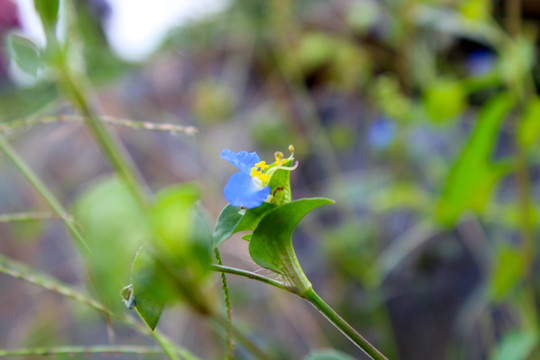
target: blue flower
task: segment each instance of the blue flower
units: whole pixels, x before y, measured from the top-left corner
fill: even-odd
[[[267,199],[270,194],[270,188],[267,184],[269,180],[269,176],[263,172],[268,166],[264,161],[260,161],[259,157],[255,152],[249,153],[246,151],[235,153],[225,148],[219,156],[223,159],[228,161],[241,171],[232,175],[226,185],[224,191],[224,195],[227,201],[233,206],[239,206],[249,209],[260,206]]]

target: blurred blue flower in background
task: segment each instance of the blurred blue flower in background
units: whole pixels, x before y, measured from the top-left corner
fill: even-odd
[[[260,159],[256,152],[249,153],[246,151],[235,153],[225,148],[219,156],[223,159],[228,161],[241,171],[236,173],[231,176],[226,185],[224,191],[224,195],[227,201],[233,206],[240,206],[249,209],[254,208],[259,206],[267,199],[270,194],[270,188],[267,184],[269,177],[262,172],[268,167],[264,161],[260,161]]]
[[[385,118],[379,118],[370,125],[367,136],[368,143],[370,147],[376,150],[383,150],[390,146],[394,140],[397,131],[395,123]]]
[[[485,50],[478,50],[473,52],[467,57],[466,64],[467,70],[469,74],[475,76],[484,75],[492,71],[495,65],[497,60],[496,56],[493,52]]]

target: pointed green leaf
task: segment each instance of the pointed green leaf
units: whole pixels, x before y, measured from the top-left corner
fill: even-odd
[[[303,217],[316,208],[320,206],[333,203],[333,200],[322,198],[313,198],[293,201],[280,206],[270,212],[264,216],[255,230],[251,238],[249,246],[249,251],[251,256],[256,263],[263,267],[284,275],[297,286],[309,286],[298,263],[292,244],[292,234],[297,225]]]
[[[502,94],[492,100],[483,108],[478,117],[477,125],[469,141],[450,172],[444,189],[436,210],[436,217],[443,225],[452,226],[464,210],[471,209],[477,211],[483,210],[497,182],[502,176],[510,171],[510,167],[503,163],[495,164],[490,161],[490,156],[496,141],[502,123],[508,113],[513,107],[515,102],[514,98],[507,94]]]
[[[8,36],[8,42],[9,50],[13,59],[19,68],[23,71],[34,76],[36,75],[41,62],[39,48],[28,38],[13,33]]]
[[[239,207],[228,205],[223,209],[219,216],[214,230],[213,239],[214,247],[217,247],[222,243],[229,238],[236,232],[254,230],[262,217],[277,206],[274,204],[264,202],[261,206],[251,209],[244,210]]]
[[[161,316],[161,314],[166,303],[174,299],[174,293],[170,288],[168,283],[165,282],[163,275],[158,273],[155,258],[148,250],[141,248],[137,253],[132,266],[132,295],[134,298],[134,306],[138,313],[150,329],[154,330]]]

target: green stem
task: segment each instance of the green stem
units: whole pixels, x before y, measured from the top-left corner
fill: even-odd
[[[82,247],[85,250],[90,254],[92,253],[85,241],[82,235],[71,220],[71,218],[66,210],[56,197],[25,162],[6,140],[4,136],[0,134],[0,148],[30,183],[40,194],[46,201],[59,218],[64,222],[64,224],[71,234]]]
[[[63,61],[59,66],[60,82],[64,91],[68,98],[81,114],[86,118],[88,126],[94,138],[98,143],[110,163],[115,170],[125,182],[132,193],[143,209],[146,208],[148,200],[148,191],[141,186],[143,183],[127,152],[117,139],[112,135],[100,120],[93,110],[86,98],[84,89],[81,83],[77,81],[73,73]]]
[[[276,280],[268,278],[263,276],[246,270],[230,267],[228,266],[212,264],[212,270],[224,273],[227,273],[244,277],[264,283],[292,293],[298,295],[298,290],[295,288],[286,285]]]
[[[23,356],[51,356],[68,355],[72,356],[75,355],[98,354],[131,354],[144,355],[163,354],[163,349],[140,346],[58,346],[60,347],[42,348],[28,348],[22,349],[0,350],[0,357]]]
[[[230,327],[232,328],[232,310],[230,298],[228,285],[226,276],[224,272],[219,273],[221,276],[222,288],[224,295],[224,300],[226,313],[226,317]],[[234,348],[234,344],[232,338],[232,332],[228,328],[226,341],[227,345],[227,350],[226,359],[228,360],[233,359]],[[217,261],[219,265],[223,265],[221,257],[219,250],[215,247],[214,252]]]
[[[55,220],[59,218],[56,214],[50,212],[37,211],[33,212],[24,212],[16,213],[0,214],[0,223],[17,222],[37,221],[44,220]],[[73,219],[67,219],[65,220],[73,222]]]
[[[388,360],[382,353],[365,339],[349,324],[342,318],[339,315],[335,310],[323,301],[313,289],[311,289],[300,296],[309,302],[349,339],[362,350],[371,358],[375,360]]]

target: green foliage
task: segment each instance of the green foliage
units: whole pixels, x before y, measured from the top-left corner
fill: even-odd
[[[428,87],[424,94],[424,102],[428,113],[431,120],[436,123],[440,123],[454,119],[463,112],[466,106],[467,95],[461,83],[457,81],[447,80],[439,80],[438,82]]]
[[[489,286],[489,293],[492,299],[499,302],[505,298],[521,279],[524,274],[525,269],[524,264],[524,260],[518,249],[508,245],[501,245],[497,252],[493,270]]]
[[[530,359],[530,357],[538,343],[539,339],[537,332],[525,331],[515,331],[505,334],[505,335],[500,343],[491,357],[491,360],[523,360]]]
[[[265,202],[260,206],[252,209],[242,210],[241,208],[228,205],[221,212],[217,220],[213,235],[213,241],[214,247],[218,247],[222,243],[236,233],[243,231],[254,230],[263,216],[276,207],[275,204]]]
[[[256,263],[263,267],[284,275],[292,284],[298,287],[301,291],[310,287],[309,283],[303,274],[296,258],[292,243],[292,234],[299,221],[310,212],[320,206],[333,203],[331,199],[317,198],[312,198],[293,201],[280,206],[265,215],[259,223],[252,236],[249,245],[249,251],[251,256]]]
[[[451,170],[436,210],[436,218],[443,224],[450,226],[454,224],[464,210],[472,209],[479,212],[483,210],[488,201],[491,194],[499,179],[511,169],[506,163],[494,163],[489,159],[498,136],[501,124],[514,105],[515,101],[512,97],[506,94],[502,94],[491,100],[480,113],[473,133]]]
[[[54,27],[58,21],[58,17],[60,0],[34,0],[34,6],[37,12],[38,13],[46,31],[50,31],[49,29]]]
[[[25,72],[35,77],[41,64],[41,50],[29,39],[23,36],[13,33],[8,36],[8,46],[11,56],[19,68]]]
[[[92,252],[87,258],[95,289],[106,304],[113,309],[118,309],[121,305],[118,294],[120,289],[129,281],[129,272],[135,251],[144,241],[148,241],[150,234],[145,217],[138,204],[126,187],[123,182],[115,178],[105,178],[93,184],[80,196],[75,205],[74,212],[84,231],[85,238]]]
[[[529,103],[527,108],[524,113],[524,114],[520,120],[518,130],[518,138],[520,145],[527,149],[529,149],[536,145],[539,139],[540,135],[540,98],[534,97]]]

